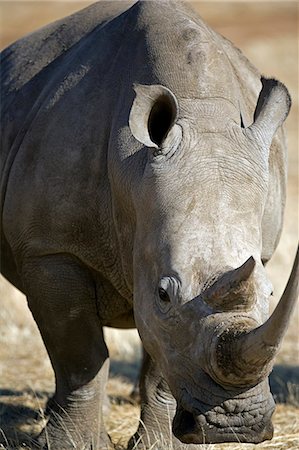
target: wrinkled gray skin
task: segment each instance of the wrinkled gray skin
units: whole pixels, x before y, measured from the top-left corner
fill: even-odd
[[[209,28],[184,5],[167,2],[139,2],[128,9],[125,2],[95,4],[72,16],[42,29],[13,44],[3,52],[2,122],[3,126],[2,235],[3,275],[27,295],[29,307],[37,323],[55,371],[56,389],[48,424],[39,437],[39,446],[52,449],[91,448],[103,450],[111,445],[102,420],[101,404],[108,371],[108,352],[102,335],[102,326],[137,327],[148,355],[143,366],[141,385],[143,423],[129,445],[139,439],[147,449],[162,433],[166,448],[195,448],[197,443],[235,441],[256,443],[272,437],[271,417],[274,405],[267,382],[269,367],[259,369],[259,376],[251,378],[250,372],[230,373],[230,354],[223,351],[216,366],[209,352],[223,329],[243,330],[261,324],[268,316],[268,304],[271,288],[263,264],[271,258],[280,236],[285,198],[286,149],[281,126],[289,110],[289,99],[285,86],[266,80],[258,103],[262,85],[259,73],[234,46]],[[256,262],[236,288],[221,295],[209,295],[209,287],[222,275],[241,266],[251,255]]]

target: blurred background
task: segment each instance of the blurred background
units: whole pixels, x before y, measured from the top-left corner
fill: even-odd
[[[286,123],[289,147],[289,169],[287,199],[284,228],[279,246],[267,269],[274,286],[274,295],[271,305],[273,309],[283,290],[290,272],[298,240],[298,51],[298,31],[299,3],[295,1],[223,2],[194,2],[189,2],[210,26],[232,41],[264,75],[277,78],[288,86],[293,102],[291,111]],[[40,395],[41,402],[54,388],[53,373],[47,356],[23,295],[1,277],[0,284],[0,388],[1,402],[6,405],[15,405],[18,414],[17,404],[26,404],[33,408],[31,401]],[[0,1],[0,44],[2,49],[19,38],[44,25],[85,7],[94,2],[86,1]],[[117,398],[119,391],[128,393],[136,376],[140,357],[140,348],[136,331],[125,331],[109,330],[106,334],[113,360],[112,373],[121,375],[117,382],[112,380],[110,390]],[[287,377],[293,391],[293,396],[299,405],[299,388],[295,386],[298,381],[299,347],[298,333],[299,327],[298,307],[277,359],[276,367],[280,368],[279,376]],[[15,425],[16,416],[11,416],[12,410],[0,408],[0,419]],[[21,428],[26,430],[26,424],[21,421]],[[294,448],[283,444],[280,448]],[[131,425],[127,425],[126,432],[129,432]],[[123,410],[118,414],[124,414]]]

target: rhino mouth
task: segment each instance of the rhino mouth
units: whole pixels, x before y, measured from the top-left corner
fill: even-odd
[[[178,403],[172,426],[173,434],[182,442],[186,444],[206,444],[232,442],[252,443],[256,444],[266,440],[270,440],[273,436],[273,426],[271,420],[272,415],[274,411],[274,402],[272,396],[260,403],[246,409],[240,402],[234,400],[230,400],[214,406],[195,400],[196,408],[185,407],[180,403]]]

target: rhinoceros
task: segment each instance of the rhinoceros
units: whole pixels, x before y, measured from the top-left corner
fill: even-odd
[[[267,383],[274,357],[287,327],[298,289],[298,256],[283,296],[270,319],[268,309],[272,288],[264,267],[275,250],[281,233],[286,181],[286,145],[282,126],[289,112],[291,101],[286,87],[279,81],[263,77],[233,44],[209,28],[188,6],[176,1],[132,3],[100,2],[31,34],[9,46],[2,54],[2,269],[5,277],[27,295],[29,307],[38,326],[55,372],[56,391],[48,407],[49,420],[38,438],[38,445],[45,449],[105,449],[113,446],[103,424],[102,407],[110,362],[101,327],[137,328],[146,352],[140,380],[141,418],[139,428],[128,445],[137,449],[162,448],[197,449],[199,444],[234,441],[257,443],[272,437],[271,417],[275,406]]]

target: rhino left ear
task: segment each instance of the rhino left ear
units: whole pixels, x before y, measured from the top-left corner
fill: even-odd
[[[145,85],[135,84],[134,88],[136,95],[131,110],[129,118],[129,123],[130,129],[134,137],[140,142],[145,145],[156,149],[160,148],[168,133],[175,123],[178,113],[178,104],[175,95],[167,88],[161,85]]]
[[[263,147],[270,148],[272,140],[277,130],[283,123],[287,117],[291,106],[291,97],[285,85],[274,79],[268,79],[261,77],[262,89],[259,96],[254,116],[254,122],[247,130],[258,142]]]

